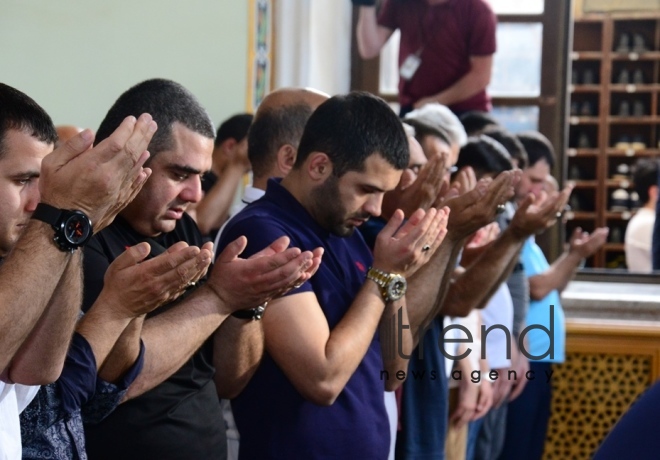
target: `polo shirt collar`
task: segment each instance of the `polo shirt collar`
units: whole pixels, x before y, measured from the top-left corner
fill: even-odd
[[[267,184],[267,188],[265,198],[270,198],[281,206],[284,212],[294,219],[299,221],[312,230],[318,235],[326,239],[334,235],[319,225],[310,214],[302,205],[286,188],[281,185],[281,178],[270,178]]]

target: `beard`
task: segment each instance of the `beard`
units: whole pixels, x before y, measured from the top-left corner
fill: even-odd
[[[330,175],[325,182],[311,191],[311,196],[314,208],[314,214],[317,221],[324,229],[335,235],[342,237],[349,237],[355,232],[355,225],[347,224],[347,220],[351,219],[368,220],[371,216],[367,213],[356,213],[349,215],[341,200],[339,188],[338,184],[339,180],[336,176]]]

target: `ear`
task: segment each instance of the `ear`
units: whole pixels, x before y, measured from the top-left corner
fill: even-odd
[[[231,138],[228,138],[221,143],[220,146],[221,149],[224,154],[228,154],[230,152],[235,148],[238,143],[235,139]]]
[[[283,177],[285,177],[290,172],[294,165],[296,160],[297,155],[297,151],[292,145],[288,144],[284,144],[278,151],[276,156],[277,166]]]
[[[416,179],[415,173],[410,169],[406,168],[403,172],[397,188],[398,188],[402,191],[404,190],[414,183]]]
[[[315,181],[324,181],[332,172],[332,164],[329,158],[325,153],[319,152],[312,152],[309,156],[306,162],[306,168],[310,177]]]
[[[649,195],[649,200],[652,204],[653,203],[657,202],[658,196],[658,186],[656,185],[652,185],[654,186],[649,187],[648,191]]]

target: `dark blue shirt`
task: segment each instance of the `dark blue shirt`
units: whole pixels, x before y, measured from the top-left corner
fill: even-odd
[[[83,419],[87,422],[97,422],[103,419],[117,407],[130,385],[141,371],[144,359],[144,348],[143,343],[137,360],[120,381],[113,384],[98,378],[95,357],[87,340],[81,335],[74,333],[61,375],[56,382],[41,387],[36,397],[20,415],[23,459],[87,459],[83,423]]]
[[[231,404],[241,438],[239,459],[386,459],[389,447],[389,425],[383,401],[384,382],[379,379],[383,366],[379,340],[376,334],[364,358],[334,403],[327,407],[317,405],[303,398],[267,352],[254,376],[245,389]],[[321,228],[299,202],[276,181],[270,180],[264,197],[249,205],[230,221],[223,232],[218,249],[222,250],[230,242],[244,234],[248,239],[248,247],[241,257],[247,257],[259,251],[281,236],[286,235],[291,238],[291,245],[308,251],[320,246],[325,248],[322,264],[313,278],[288,295],[313,290],[327,319],[330,329],[334,328],[348,310],[366,278],[366,272],[373,261],[371,253],[358,231],[346,238],[338,237]]]

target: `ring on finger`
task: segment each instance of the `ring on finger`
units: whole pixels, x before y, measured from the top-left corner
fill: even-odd
[[[503,213],[505,210],[505,205],[503,204],[498,204],[496,207],[496,213],[499,214]]]
[[[428,252],[431,248],[431,246],[427,244],[426,244],[421,248],[422,252]]]

